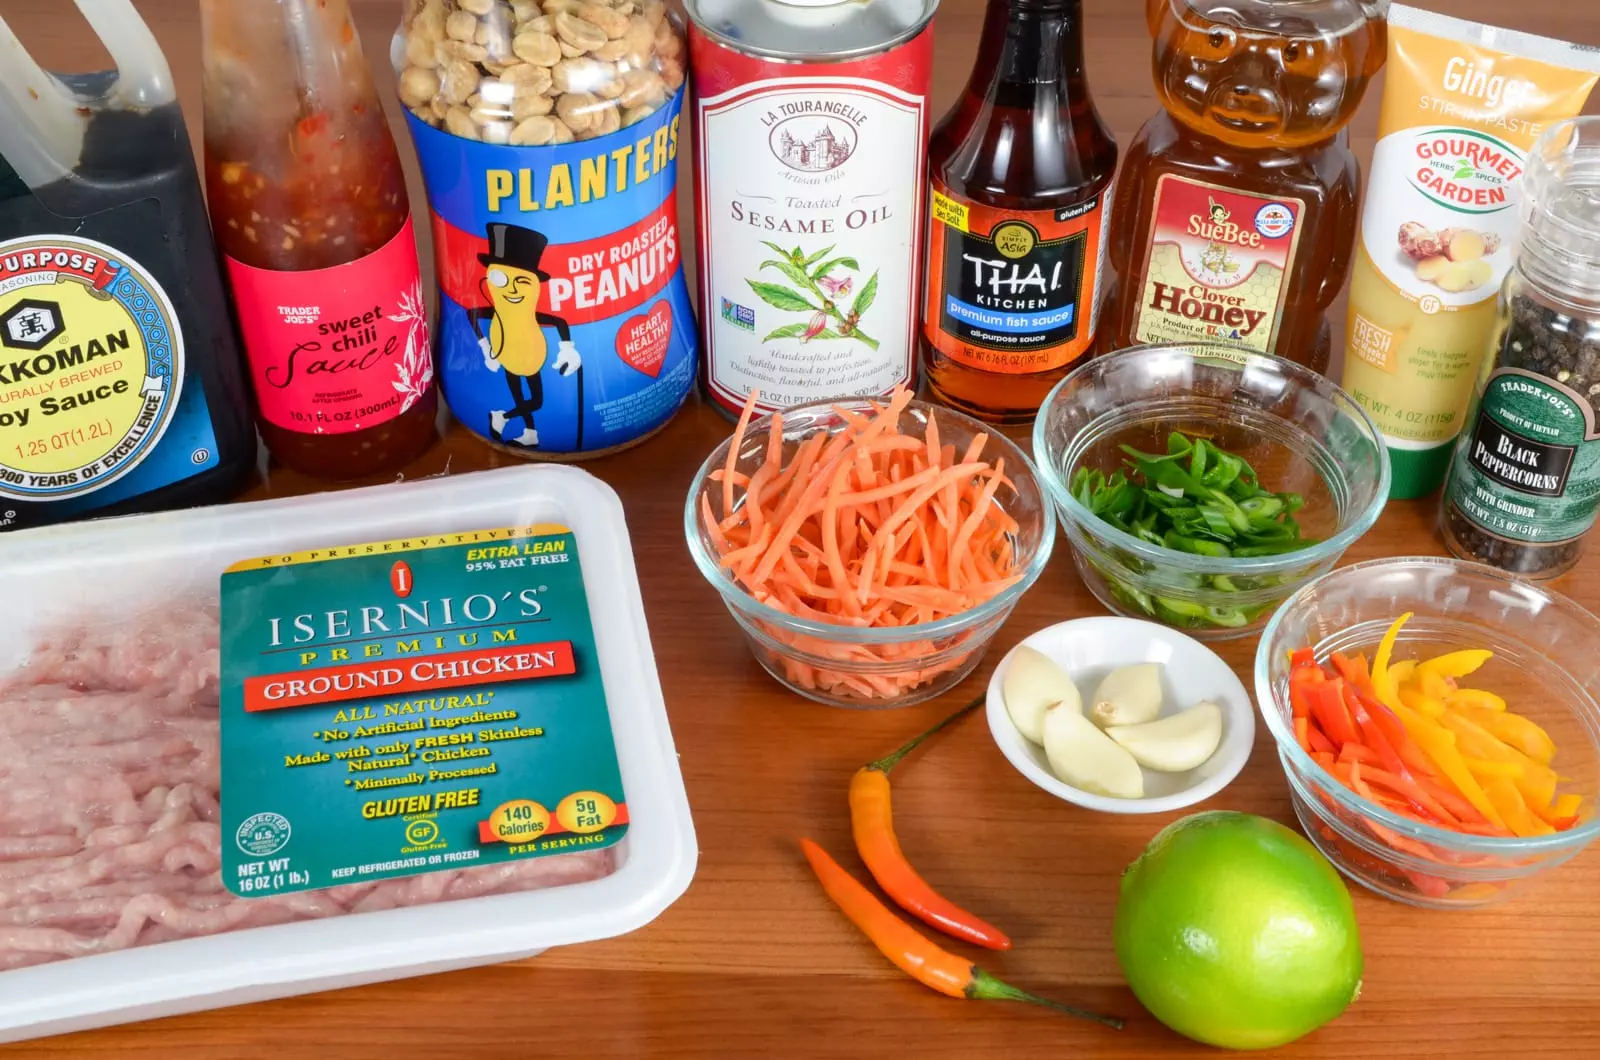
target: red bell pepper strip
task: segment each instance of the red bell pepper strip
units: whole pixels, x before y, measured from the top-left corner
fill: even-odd
[[[1395,713],[1372,694],[1370,689],[1354,689],[1358,700],[1381,730],[1391,746],[1414,776],[1437,776],[1437,770],[1432,761],[1406,730],[1404,725]]]
[[[1331,755],[1337,754],[1338,749],[1313,720],[1307,718],[1307,733],[1310,744],[1310,750],[1314,752],[1322,752]]]
[[[1359,655],[1352,658],[1336,652],[1331,655],[1331,661],[1336,671],[1343,679],[1359,688],[1365,689],[1370,687],[1370,676],[1365,655]]]
[[[1311,715],[1332,743],[1341,747],[1344,743],[1360,739],[1353,720],[1344,702],[1342,692],[1343,682],[1336,679],[1306,686],[1305,690]]]
[[[1296,741],[1301,748],[1309,754],[1312,750],[1309,740],[1309,718],[1304,716],[1296,716],[1293,720],[1293,725]]]
[[[1309,647],[1303,647],[1290,652],[1290,666],[1292,671],[1308,668],[1317,669],[1314,651]]]
[[[1398,775],[1406,775],[1408,769],[1385,733],[1365,707],[1357,690],[1347,683],[1343,688],[1345,702],[1356,723],[1364,744],[1378,756],[1379,762],[1389,772]]]

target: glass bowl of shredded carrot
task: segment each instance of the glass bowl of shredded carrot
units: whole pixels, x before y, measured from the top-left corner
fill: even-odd
[[[1379,431],[1359,404],[1333,382],[1296,363],[1216,343],[1139,346],[1090,360],[1070,373],[1048,394],[1034,425],[1033,454],[1069,541],[1077,570],[1086,587],[1113,612],[1177,627],[1201,641],[1254,635],[1294,588],[1334,567],[1346,549],[1375,523],[1388,497],[1390,466]]]
[[[1049,559],[1055,531],[1053,513],[1030,462],[1014,443],[969,417],[924,403],[902,389],[880,401],[848,400],[803,406],[753,420],[748,405],[731,438],[711,454],[694,479],[685,508],[686,536],[697,566],[723,598],[762,667],[789,689],[822,703],[857,708],[900,707],[934,698],[960,682],[976,666],[992,638]]]
[[[1600,619],[1563,597],[1488,566],[1441,558],[1402,558],[1367,562],[1340,569],[1301,588],[1274,614],[1263,635],[1256,659],[1257,698],[1286,773],[1296,814],[1310,839],[1347,876],[1388,897],[1423,907],[1461,908],[1504,900],[1542,873],[1572,858],[1600,833],[1595,804],[1600,785],[1600,651]]]

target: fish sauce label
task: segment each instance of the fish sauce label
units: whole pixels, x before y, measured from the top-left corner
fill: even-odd
[[[628,815],[575,537],[564,525],[537,525],[451,533],[261,558],[236,564],[223,575],[221,625],[222,872],[225,885],[240,897],[257,897],[613,846],[626,834]]]
[[[1478,528],[1505,541],[1535,544],[1559,543],[1580,537],[1594,524],[1600,505],[1600,428],[1589,400],[1555,380],[1522,369],[1502,368],[1490,375],[1468,435],[1458,447],[1449,488],[1450,501]]]
[[[664,426],[694,386],[697,354],[694,316],[682,270],[676,184],[682,90],[653,114],[612,134],[560,145],[518,146],[478,143],[433,128],[407,113],[431,206],[439,300],[439,360],[444,396],[455,418],[489,442],[525,456],[595,453],[627,445]]]
[[[302,271],[267,270],[226,259],[256,398],[262,418],[278,427],[307,434],[339,434],[372,428],[399,416],[425,397],[434,384],[434,369],[412,220],[408,219],[396,235],[377,251],[351,262],[325,269]]]
[[[1084,355],[1093,340],[1098,312],[1098,289],[1107,197],[1103,195],[1058,210],[1016,211],[990,208],[962,198],[934,179],[928,245],[929,272],[923,337],[929,344],[956,363],[996,373],[1022,374],[1059,368]]]
[[[913,379],[923,223],[931,34],[926,31],[893,48],[859,59],[812,63],[772,61],[722,45],[692,24],[689,40],[696,87],[697,206],[708,391],[726,411],[738,410],[755,389],[761,412],[835,397],[881,395]]]
[[[1298,249],[1304,204],[1299,199],[1263,197],[1169,174],[1157,180],[1148,253],[1134,335],[1139,342],[1221,341],[1242,345],[1261,352],[1272,352],[1288,291],[1287,282]]]
[[[173,420],[182,396],[185,351],[175,312],[166,292],[140,264],[102,243],[75,237],[49,235],[0,242],[0,498],[28,501],[60,501],[102,490],[131,472],[151,454]],[[194,464],[215,463],[214,438],[206,432],[211,449],[202,440],[195,450]]]

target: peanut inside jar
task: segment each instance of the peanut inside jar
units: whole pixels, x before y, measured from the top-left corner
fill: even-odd
[[[685,75],[682,34],[661,0],[410,0],[402,29],[404,48],[397,86],[402,103],[420,120],[457,136],[489,143],[528,146],[564,143],[607,135],[647,118],[681,87]]]

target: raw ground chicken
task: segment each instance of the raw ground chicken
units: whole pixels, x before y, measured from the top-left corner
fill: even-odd
[[[220,876],[219,782],[218,619],[215,604],[179,600],[145,617],[64,628],[40,641],[26,666],[0,678],[0,971],[67,958],[246,928],[483,895],[532,890],[603,877],[615,869],[611,848],[245,900],[225,889]]]

